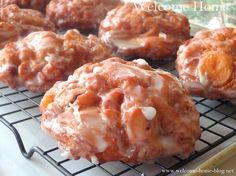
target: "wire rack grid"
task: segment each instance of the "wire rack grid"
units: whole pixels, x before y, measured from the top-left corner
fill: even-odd
[[[26,144],[29,139],[24,137],[18,128],[23,125],[23,129],[27,132],[27,126],[35,122],[39,129],[40,123],[40,114],[38,110],[38,106],[42,96],[41,94],[37,94],[30,92],[24,88],[21,88],[14,90],[3,84],[0,84],[0,121],[10,129],[14,134],[18,143],[21,152],[25,158],[30,159],[34,153],[38,154],[57,169],[64,175],[73,176],[77,175],[84,176],[92,175],[107,176],[158,176],[167,175],[175,171],[180,168],[182,168],[188,163],[199,157],[214,148],[228,139],[236,135],[236,108],[228,102],[215,100],[213,101],[203,98],[193,97],[198,110],[201,114],[200,123],[201,121],[202,134],[200,138],[196,143],[195,151],[187,160],[177,156],[157,159],[154,163],[144,163],[135,165],[122,163],[118,161],[95,165],[82,158],[76,161],[63,158],[60,154],[60,150],[56,147],[56,143],[50,146],[51,142],[45,142],[47,137],[43,136],[41,140],[45,143],[46,147],[42,147],[38,144],[33,142],[26,148]],[[169,71],[174,74],[176,74],[173,62],[161,63],[151,62],[150,64],[157,69],[157,65],[163,69]]]

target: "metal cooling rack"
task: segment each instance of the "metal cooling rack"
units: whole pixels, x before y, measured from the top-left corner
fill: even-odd
[[[82,176],[95,175],[91,173],[96,173],[100,176],[140,176],[167,175],[179,168],[183,167],[188,163],[199,157],[214,148],[228,139],[236,135],[236,107],[228,102],[220,101],[213,101],[202,98],[194,98],[198,110],[201,114],[201,122],[202,134],[200,139],[196,143],[196,148],[194,152],[190,157],[186,159],[176,156],[158,159],[154,163],[150,164],[145,163],[136,165],[126,164],[122,162],[111,162],[103,164],[95,165],[82,158],[76,161],[63,158],[60,155],[60,151],[56,146],[52,147],[48,146],[47,149],[38,145],[34,146],[36,144],[31,144],[28,151],[26,149],[25,144],[29,139],[23,138],[17,127],[21,124],[27,132],[27,122],[30,126],[33,122],[37,121],[36,125],[40,125],[40,114],[38,110],[38,106],[41,99],[42,95],[30,92],[23,88],[16,90],[12,89],[0,83],[0,121],[8,127],[14,134],[18,143],[20,150],[24,157],[28,159],[31,158],[34,153],[38,154],[65,175],[72,176],[78,175]],[[176,74],[173,61],[172,63],[149,63],[154,67],[160,66],[164,69]]]

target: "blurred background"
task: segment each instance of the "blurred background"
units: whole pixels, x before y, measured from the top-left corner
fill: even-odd
[[[171,8],[176,11],[183,13],[189,17],[191,23],[204,27],[206,27],[212,29],[224,26],[227,26],[236,27],[236,0],[183,0],[156,0],[157,3],[160,4],[166,8]]]

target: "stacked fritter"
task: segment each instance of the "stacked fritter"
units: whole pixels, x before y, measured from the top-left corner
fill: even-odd
[[[108,13],[106,17],[101,23],[99,31],[99,37],[118,54],[122,56],[134,58],[138,57],[155,60],[162,60],[175,55],[180,45],[190,38],[190,28],[188,20],[184,15],[177,13],[173,11],[168,11],[157,7],[155,3],[151,2],[149,3],[142,3],[141,2],[142,6],[134,3],[128,3],[118,7],[112,10]]]
[[[45,11],[46,6],[49,2],[51,0],[1,0],[0,6],[1,8],[6,6],[8,5],[15,4],[22,8],[36,9],[37,10],[41,11]]]
[[[112,58],[101,62],[92,64],[87,64],[77,69],[74,73],[67,81],[61,82],[57,82],[45,95],[40,106],[42,113],[42,128],[53,137],[59,141],[59,147],[64,150],[66,155],[76,159],[82,156],[90,160],[95,163],[119,160],[126,162],[137,163],[149,160],[153,160],[161,156],[167,156],[179,154],[186,156],[190,155],[194,148],[194,144],[200,135],[199,118],[199,114],[185,89],[174,76],[161,70],[152,69],[145,61],[141,59],[130,62],[125,61],[119,58]]]
[[[51,0],[48,6],[47,7],[46,13],[50,20],[54,22],[58,28],[62,29],[75,28],[82,30],[95,30],[99,28],[100,23],[105,17],[108,11],[112,9],[122,3],[118,0]]]
[[[212,99],[224,99],[229,100],[234,103],[236,103],[236,28],[220,28],[222,29],[210,30],[206,30],[198,32],[195,37],[181,46],[178,52],[178,56],[176,62],[177,66],[177,70],[182,81],[192,95],[206,97]]]
[[[111,56],[111,54],[105,45],[100,42],[95,36],[91,35],[87,37],[82,35],[76,30],[69,30],[63,35],[56,34],[53,32],[33,32],[22,40],[12,43],[7,44],[0,52],[0,80],[6,83],[13,88],[23,85],[32,91],[39,92],[44,92],[47,90],[57,81],[66,79],[75,69],[84,64],[90,62],[100,61]]]
[[[13,4],[0,9],[0,48],[4,47],[7,43],[19,40],[26,36],[32,32],[37,31],[54,31],[56,30],[54,24],[46,18],[45,18],[41,12],[35,10],[29,9],[21,9],[16,5]]]

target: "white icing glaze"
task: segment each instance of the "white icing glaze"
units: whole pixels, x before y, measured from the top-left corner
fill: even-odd
[[[64,127],[63,126],[62,131],[65,131],[68,135],[72,135],[75,134],[75,130],[73,128],[69,127]]]
[[[9,17],[14,17],[15,13],[11,12],[9,13]]]
[[[52,54],[47,55],[44,59],[46,60],[44,61],[51,62],[52,62],[58,59],[59,57]]]
[[[77,79],[72,75],[71,74],[68,78],[68,80],[69,82]]]
[[[88,78],[90,74],[89,74],[82,72],[80,76],[79,77],[78,82],[79,80],[79,84],[84,85],[86,85],[86,79]]]
[[[130,77],[135,77],[136,76],[133,72],[128,69],[124,68],[123,70],[118,69],[120,70],[116,70],[115,75],[117,79],[124,79],[125,81],[125,78]]]
[[[99,67],[94,67],[93,72],[94,73],[98,73],[102,71],[103,70]]]
[[[99,153],[100,152],[104,152],[108,146],[107,142],[105,141],[107,140],[102,139],[104,138],[99,135],[96,135],[96,147]]]
[[[61,156],[68,159],[72,159],[73,157],[70,151],[71,150],[65,150],[62,154],[61,152]]]
[[[127,40],[113,39],[112,40],[113,44],[119,48],[122,49],[135,49],[139,48],[143,45],[141,40],[135,39],[128,40],[127,38]]]
[[[203,85],[207,85],[209,81],[208,81],[207,77],[207,73],[201,73],[199,70],[198,74],[200,83]]]
[[[101,40],[105,42],[105,43],[109,43],[109,41],[112,35],[112,32],[109,31],[109,32],[102,33],[104,34],[101,36]],[[109,27],[110,26],[110,22],[107,20],[103,20],[102,24],[104,28],[105,27]]]
[[[146,152],[146,149],[145,148],[141,148],[138,154],[139,159],[140,158],[143,158]]]
[[[71,103],[71,106],[73,110],[73,115],[74,115],[76,119],[80,119],[80,117],[79,106],[76,104],[72,105]]]
[[[91,133],[94,137],[90,142],[93,143],[94,146],[98,152],[104,152],[108,146],[108,145],[107,141],[103,138],[104,134],[106,133],[108,124],[104,121],[102,119],[99,115],[100,115],[98,109],[96,108],[89,108],[82,110],[79,111],[78,104],[76,107],[74,104],[70,106],[73,107],[74,111],[74,113],[77,112],[74,115],[76,119],[76,120],[80,122],[80,124],[77,129],[80,132],[77,132],[81,135],[80,137],[85,139],[87,135],[87,134]],[[78,116],[77,114],[78,112]]]
[[[128,77],[128,76],[135,77],[143,77],[148,76],[148,78],[151,74],[145,70],[136,66],[131,66],[131,65],[129,66],[123,65],[123,68],[122,69],[118,69],[115,71],[114,72],[116,73],[116,77],[119,78],[124,79]]]
[[[26,84],[29,85],[42,85],[44,83],[39,74],[37,74],[33,79],[29,80],[26,81]]]
[[[59,123],[58,123],[56,118],[53,118],[53,119],[46,121],[44,121],[44,125],[45,127],[50,129],[55,133],[60,133],[62,128],[61,127]]]
[[[92,163],[97,165],[98,164],[99,164],[98,158],[95,156],[91,156],[91,158],[90,158]]]
[[[47,128],[51,128],[51,130],[58,134],[63,132],[64,133],[68,133],[66,134],[71,135],[75,134],[75,130],[73,128],[66,126],[61,126],[60,123],[58,123],[56,118],[53,119],[49,120],[51,121],[45,121],[44,126]]]
[[[31,34],[30,34],[24,39],[28,39],[26,40],[25,40],[29,47],[33,47],[37,53],[37,51],[39,51],[43,50],[45,48],[53,48],[57,47],[56,45],[58,41],[57,41],[51,37],[48,36],[47,38],[45,35],[45,33],[40,32],[36,32]],[[36,34],[37,33],[37,36]]]
[[[160,32],[159,35],[159,37],[166,39],[167,38],[167,34],[162,32]]]
[[[153,107],[141,107],[142,112],[144,116],[147,120],[153,120],[155,118],[156,114],[156,109]]]
[[[9,71],[7,70],[11,68],[9,67],[13,67],[16,68],[16,66],[11,64],[2,64],[0,68],[0,73],[3,72]]]
[[[159,76],[155,76],[158,77],[154,79],[154,86],[157,90],[161,90],[164,86],[163,78],[162,77],[158,75]]]
[[[142,94],[142,87],[139,85],[135,86],[133,89],[133,93],[137,96],[143,95]],[[131,97],[130,97],[131,99],[133,98]],[[134,98],[136,98],[135,96]]]
[[[141,59],[133,60],[133,62],[138,64],[141,65],[149,65],[145,60],[140,58]]]
[[[59,19],[57,22],[59,25],[64,23],[66,21],[63,19]]]

